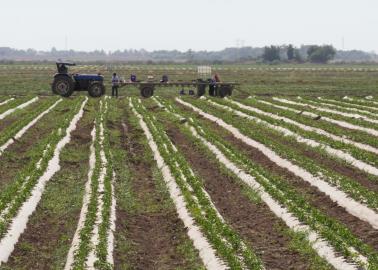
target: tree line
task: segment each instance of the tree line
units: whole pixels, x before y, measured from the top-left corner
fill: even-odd
[[[295,62],[300,63],[306,61],[314,63],[326,63],[331,60],[333,60],[337,52],[335,48],[331,45],[322,45],[324,46],[314,45],[308,46],[306,53],[306,59],[304,59],[303,55],[299,49],[290,44],[290,45],[284,47],[276,46],[268,46],[264,47],[264,52],[261,58],[266,62],[278,62],[282,60],[286,60],[290,62]],[[285,59],[282,59],[282,51],[286,52]]]
[[[291,62],[301,63],[305,62],[324,63],[331,61],[336,62],[378,62],[378,56],[374,53],[355,50],[347,51],[343,51],[337,50],[330,45],[303,45],[299,47],[295,47],[292,45],[272,46],[262,47],[238,47],[228,48],[218,51],[197,51],[189,50],[184,52],[176,50],[164,50],[148,51],[143,49],[137,50],[131,49],[112,51],[96,50],[91,52],[70,50],[58,50],[54,47],[49,51],[39,51],[32,49],[22,50],[5,47],[0,47],[0,62],[5,63],[11,63],[15,61],[32,61],[39,62],[41,61],[52,62],[58,59],[88,62],[115,62],[140,63],[185,63],[200,64],[207,63],[211,64],[234,63],[268,63]]]

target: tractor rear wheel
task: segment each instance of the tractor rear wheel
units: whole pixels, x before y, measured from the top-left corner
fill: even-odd
[[[68,97],[71,96],[74,90],[74,83],[72,79],[70,77],[66,76],[57,76],[56,78],[55,76],[52,86],[52,90],[54,94],[57,94],[64,97]]]
[[[153,90],[154,90],[152,86],[145,86],[141,88],[140,91],[141,95],[145,98],[148,98],[152,96],[153,94]]]
[[[95,82],[91,84],[88,89],[88,92],[91,97],[101,97],[105,92],[105,88],[103,84],[98,82]]]

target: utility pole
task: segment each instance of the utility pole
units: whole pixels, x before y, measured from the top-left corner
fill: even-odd
[[[238,39],[240,38],[236,39],[236,43],[237,55],[236,59],[237,61],[241,58],[240,55],[240,48],[244,47],[245,41],[246,40]]]

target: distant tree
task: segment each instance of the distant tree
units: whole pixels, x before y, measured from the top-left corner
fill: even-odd
[[[186,58],[189,63],[193,62],[194,57],[194,53],[192,49],[189,49],[185,54]]]
[[[292,44],[289,44],[287,48],[287,57],[289,61],[293,60],[295,55],[295,50]]]
[[[52,47],[50,52],[52,56],[56,56],[58,53],[57,49],[54,47]]]
[[[326,45],[320,46],[314,45],[309,47],[307,51],[308,59],[310,62],[317,63],[326,63],[334,58],[336,54],[336,51],[334,47],[330,45]]]
[[[280,59],[280,48],[277,46],[273,46],[273,45],[269,47],[264,47],[264,52],[262,56],[264,61],[268,62],[279,61]]]
[[[298,62],[302,62],[303,61],[301,53],[299,49],[295,49],[294,52],[294,60]]]

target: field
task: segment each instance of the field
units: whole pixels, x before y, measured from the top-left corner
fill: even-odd
[[[218,72],[223,80],[242,82],[241,93],[250,93],[264,95],[333,95],[337,96],[350,95],[366,96],[376,92],[378,83],[378,65],[261,65],[222,65],[212,66],[213,72]],[[56,66],[52,64],[41,65],[14,64],[12,65],[0,65],[0,94],[28,94],[33,93],[43,95],[51,95],[50,84],[53,76],[56,71]],[[136,74],[139,79],[144,80],[149,75],[154,75],[158,78],[164,74],[168,74],[171,80],[191,80],[197,78],[197,66],[191,65],[133,65],[110,64],[106,65],[80,65],[70,68],[71,73],[102,73],[110,82],[111,74],[114,71],[128,79],[131,73]]]
[[[141,100],[136,89],[120,89],[121,97],[117,99],[106,96],[97,99],[89,98],[83,92],[66,99],[51,95],[49,88],[50,77],[54,72],[52,65],[0,65],[0,269],[277,269],[378,269],[378,99],[375,94],[378,86],[378,68],[373,66],[309,66],[298,69],[294,66],[263,67],[249,66],[221,66],[215,67],[224,80],[240,81],[244,84],[229,98],[178,96],[177,89],[157,90],[154,97]],[[90,72],[101,72],[107,76],[114,71],[126,76],[132,72],[139,76],[169,74],[171,79],[193,79],[197,74],[194,66],[85,66],[75,68]]]

